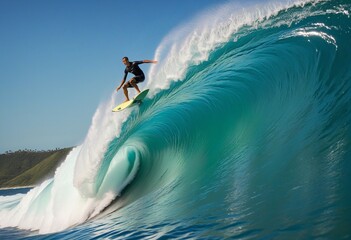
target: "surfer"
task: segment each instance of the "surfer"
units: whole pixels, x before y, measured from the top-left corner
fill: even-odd
[[[120,85],[116,90],[118,93],[118,91],[123,85],[123,88],[124,94],[126,98],[125,102],[129,101],[128,90],[127,88],[131,88],[133,87],[138,91],[136,92],[140,93],[140,90],[137,84],[144,81],[145,80],[145,76],[143,72],[138,65],[145,63],[157,63],[157,61],[153,60],[134,61],[132,62],[129,61],[128,57],[123,57],[122,60],[123,63],[126,67],[124,73],[125,73],[122,81]],[[125,83],[127,76],[129,72],[135,75],[135,76]]]

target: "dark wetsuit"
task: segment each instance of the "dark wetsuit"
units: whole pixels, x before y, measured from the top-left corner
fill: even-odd
[[[144,81],[145,79],[144,73],[143,72],[138,65],[143,63],[143,61],[133,61],[135,62],[131,62],[130,66],[126,66],[125,71],[124,70],[125,74],[123,80],[124,81],[125,81],[129,72],[135,75],[133,78],[135,79],[136,83],[139,83]],[[133,87],[129,82],[127,83],[126,83],[128,88],[132,88]]]

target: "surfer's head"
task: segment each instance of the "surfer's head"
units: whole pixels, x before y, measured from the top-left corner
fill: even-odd
[[[123,57],[122,60],[123,64],[127,66],[128,66],[130,62],[129,61],[128,57]]]

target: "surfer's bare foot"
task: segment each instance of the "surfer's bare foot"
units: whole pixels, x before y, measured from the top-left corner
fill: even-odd
[[[123,102],[128,102],[130,100],[128,99],[127,99]]]

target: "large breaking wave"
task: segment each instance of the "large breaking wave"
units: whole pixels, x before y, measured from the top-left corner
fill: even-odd
[[[338,223],[348,222],[350,194],[345,193],[350,177],[350,146],[351,50],[349,46],[351,37],[350,2],[345,1],[299,1],[275,4],[269,4],[242,9],[231,3],[202,14],[192,22],[180,27],[164,38],[154,56],[160,63],[151,67],[146,88],[150,88],[149,97],[138,107],[114,115],[110,111],[116,103],[115,94],[109,101],[98,108],[84,143],[72,151],[64,162],[57,170],[55,176],[33,189],[28,194],[1,198],[0,227],[13,226],[26,229],[38,230],[42,233],[59,231],[81,223],[99,214],[109,206],[106,211],[111,212],[133,203],[144,196],[160,189],[166,189],[155,200],[154,205],[160,204],[165,211],[157,217],[165,219],[175,215],[182,219],[181,213],[171,210],[194,204],[190,197],[195,193],[209,197],[214,192],[221,192],[222,199],[214,198],[210,205],[220,212],[234,212],[244,217],[256,213],[264,219],[271,218],[283,229],[318,217],[319,221],[314,224],[315,236],[340,230]],[[264,228],[264,223],[251,219],[258,226]],[[269,214],[263,210],[271,205]],[[166,201],[171,201],[172,205],[165,206]],[[338,216],[342,208],[346,213]],[[201,209],[200,200],[195,203]]]

